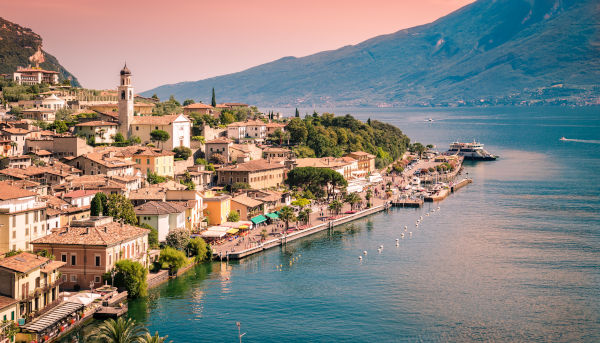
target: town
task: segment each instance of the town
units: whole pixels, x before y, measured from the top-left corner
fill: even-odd
[[[240,103],[217,103],[213,88],[211,105],[187,99],[182,105],[174,97],[162,102],[156,97],[145,98],[135,93],[132,71],[125,65],[114,77],[119,81],[116,90],[88,90],[70,86],[68,80],[59,81],[58,73],[35,66],[19,68],[2,82],[2,120],[0,124],[0,237],[0,317],[3,321],[0,342],[54,341],[90,318],[116,318],[127,311],[126,298],[146,296],[148,289],[184,272],[198,262],[238,259],[287,242],[394,206],[419,207],[426,201],[437,201],[471,180],[455,181],[463,162],[461,156],[439,154],[430,146],[413,143],[398,128],[376,121],[361,122],[348,115],[339,117],[328,113],[286,117],[273,111],[262,113],[255,107]]]

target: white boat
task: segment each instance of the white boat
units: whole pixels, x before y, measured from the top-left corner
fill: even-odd
[[[495,160],[499,157],[492,154],[483,149],[483,144],[473,141],[472,143],[468,143],[454,142],[450,145],[450,148],[447,152],[447,154],[456,154],[465,158],[465,160],[480,160],[488,161]]]
[[[564,137],[564,136],[560,138],[561,141],[565,141],[568,139]]]

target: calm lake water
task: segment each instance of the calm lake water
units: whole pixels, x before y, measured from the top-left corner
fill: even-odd
[[[130,303],[130,316],[177,342],[238,342],[236,322],[242,322],[243,342],[424,342],[473,341],[522,342],[571,341],[599,342],[600,336],[600,109],[535,108],[531,109],[496,108],[484,109],[335,110],[335,114],[353,113],[359,119],[378,119],[398,126],[415,141],[434,144],[444,150],[453,140],[480,140],[490,152],[502,156],[498,161],[466,164],[465,169],[475,182],[439,204],[442,210],[424,219],[419,229],[415,229],[415,220],[429,210],[429,205],[420,210],[396,209],[364,219],[330,233],[324,232],[291,244],[287,248],[271,250],[238,262],[206,264],[152,291],[149,299]],[[406,224],[413,235],[394,246]],[[357,259],[364,249],[369,253],[361,262]],[[562,136],[579,141],[558,141]],[[378,245],[385,245],[381,254],[376,253]]]

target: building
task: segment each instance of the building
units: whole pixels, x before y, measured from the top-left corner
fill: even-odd
[[[172,150],[176,147],[184,146],[185,147],[190,148],[190,143],[191,121],[185,116],[181,114],[177,115],[153,116],[137,116],[133,118],[133,122],[131,126],[131,135],[139,137],[141,140],[142,144],[152,143],[157,144],[157,147],[167,150]],[[169,135],[169,139],[165,142],[152,142],[151,132],[155,130],[161,130],[166,131]]]
[[[74,191],[63,194],[62,198],[66,201],[72,206],[80,207],[91,206],[91,202],[94,197],[99,191],[97,190],[89,190],[82,189]]]
[[[246,124],[242,122],[235,122],[227,126],[227,137],[230,139],[237,141],[243,140],[246,136]]]
[[[26,109],[22,111],[22,115],[23,119],[27,119],[37,121],[42,121],[48,123],[53,123],[55,120],[55,110],[46,109],[42,108],[34,108],[30,109]]]
[[[209,105],[201,103],[195,103],[183,107],[184,112],[182,113],[187,116],[188,116],[192,114],[205,115],[213,115],[214,109],[211,105]]]
[[[168,234],[173,231],[185,229],[185,216],[186,208],[175,203],[169,202],[150,201],[134,208],[137,218],[139,223],[145,223],[158,230],[158,238],[160,242],[164,242]]]
[[[267,136],[271,135],[276,131],[278,130],[285,131],[285,127],[286,125],[282,123],[270,122],[266,124],[267,132]]]
[[[344,156],[357,160],[358,166],[358,170],[368,173],[376,172],[375,161],[376,156],[362,151],[355,151],[357,152],[352,152]]]
[[[214,154],[218,154],[224,157],[226,163],[231,161],[229,154],[230,148],[233,144],[232,141],[226,138],[219,138],[212,140],[205,142],[205,156],[206,160],[211,161]]]
[[[134,111],[134,91],[131,82],[131,73],[125,64],[124,68],[120,72],[120,83],[118,87],[119,101],[118,99],[119,128],[119,132],[126,138],[130,137],[130,127],[133,121]]]
[[[259,120],[255,120],[253,121],[249,121],[245,123],[246,125],[246,135],[249,137],[254,138],[260,140],[264,140],[267,136],[267,124]]]
[[[91,217],[84,220],[72,221],[70,226],[57,229],[50,234],[33,242],[33,248],[35,252],[45,250],[52,254],[56,260],[65,263],[61,269],[63,286],[68,289],[89,289],[91,283],[95,288],[103,284],[102,275],[110,271],[119,260],[126,259],[138,262],[147,268],[148,264],[148,236],[149,230],[126,224],[114,222],[112,217]]]
[[[217,169],[218,184],[223,185],[231,185],[238,182],[248,183],[251,188],[258,189],[275,187],[279,187],[283,183],[285,176],[285,168],[283,164],[269,162],[263,159],[260,159],[224,167]]]
[[[11,145],[12,147],[10,155],[22,155],[24,151],[25,140],[30,136],[30,131],[26,129],[20,128],[11,127],[7,127],[0,130],[0,134],[2,135],[4,139],[11,141]]]
[[[55,71],[51,71],[42,69],[37,67],[30,67],[26,68],[22,67],[18,67],[17,70],[13,74],[13,79],[17,84],[22,85],[31,85],[44,83],[51,84],[59,84],[59,73]]]
[[[203,212],[206,207],[203,202],[202,195],[197,190],[182,190],[168,189],[166,192],[166,200],[180,205],[186,208],[185,221],[186,229],[191,231],[199,229],[202,225],[204,218]]]
[[[56,111],[65,108],[66,102],[66,101],[58,97],[54,94],[51,94],[51,95],[41,100],[41,104],[40,102],[37,107],[41,109],[48,110]]]
[[[118,131],[118,124],[114,122],[104,121],[90,121],[81,123],[75,125],[75,133],[78,134],[83,135],[88,138],[93,137],[95,144],[109,144],[114,142],[114,138]]]
[[[147,176],[150,173],[154,173],[166,177],[174,177],[174,153],[170,151],[142,147],[138,147],[135,152],[131,154],[131,159],[136,163],[135,167],[141,171],[143,175]]]
[[[37,201],[37,194],[30,191],[13,186],[6,182],[0,182],[0,253],[5,253],[12,250],[30,250],[30,242],[46,235],[46,203]]]
[[[0,168],[4,169],[7,168],[13,168],[24,169],[29,167],[32,165],[31,156],[27,155],[22,155],[20,156],[13,156],[7,157],[0,159]]]
[[[240,220],[250,220],[251,218],[264,213],[264,209],[263,202],[249,197],[245,194],[231,198],[231,211],[237,212],[240,216]]]
[[[264,149],[263,150],[263,158],[267,159],[268,160],[274,159],[275,160],[281,160],[290,159],[294,158],[294,153],[290,149],[274,147],[268,147]]]
[[[81,155],[66,161],[67,164],[76,168],[82,171],[84,175],[93,175],[104,174],[108,176],[134,176],[134,170],[135,162],[114,157],[114,152],[101,153],[95,152],[92,153]]]
[[[32,315],[52,304],[59,301],[60,287],[61,282],[59,275],[58,269],[64,266],[65,263],[51,260],[45,257],[26,252],[24,252],[0,260],[0,294],[5,297],[15,299],[18,303],[15,316],[17,318],[25,318],[30,319]],[[15,319],[12,314],[10,318]]]
[[[302,158],[296,160],[296,167],[306,167],[325,168],[333,170],[339,173],[347,180],[352,178],[357,177],[357,172],[359,172],[358,167],[358,163],[355,159],[348,157],[337,158],[335,157],[323,157],[321,158]]]
[[[26,153],[29,153],[41,150],[51,151],[56,158],[70,157],[74,157],[93,152],[93,148],[86,143],[86,140],[77,136],[67,135],[54,135],[40,138],[28,137],[25,141],[25,149]]]
[[[226,222],[231,209],[231,196],[227,195],[218,195],[211,191],[205,191],[202,197],[205,205],[204,215],[207,219],[209,225],[219,225],[222,223]]]
[[[92,111],[99,112],[98,114],[101,116],[107,116],[118,120],[118,114],[119,106],[118,102],[116,103],[112,103],[96,104],[88,106],[87,108]],[[134,102],[133,106],[134,114],[143,115],[152,115],[153,110],[155,107],[155,105],[151,103],[139,102]]]

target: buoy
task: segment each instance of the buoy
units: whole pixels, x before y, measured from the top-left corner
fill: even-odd
[[[404,230],[407,231],[407,226],[404,226]]]
[[[382,249],[383,249],[383,245],[380,245],[379,248]]]
[[[364,253],[362,254],[367,255],[367,251],[366,250],[362,252]]]
[[[412,232],[409,232],[409,234],[412,238]]]
[[[397,238],[396,241],[397,242],[400,240]]]
[[[401,235],[402,240],[403,238],[404,240],[404,236],[405,236],[403,232]]]
[[[399,242],[396,242],[396,246],[398,247],[399,246]]]
[[[359,256],[358,259],[361,260],[363,259],[362,256]]]

